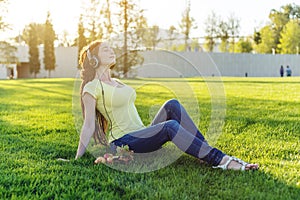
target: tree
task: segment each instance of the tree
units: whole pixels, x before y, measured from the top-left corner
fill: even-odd
[[[29,38],[28,42],[29,48],[29,61],[30,73],[32,73],[34,74],[34,78],[36,78],[36,76],[40,71],[40,63],[39,56],[38,41],[38,37],[37,33],[36,26],[33,25],[35,24],[30,24],[29,27]]]
[[[195,50],[194,51],[198,50],[199,51],[201,47],[200,46],[198,39],[192,39],[191,46],[191,50]]]
[[[147,48],[152,48],[150,49],[155,50],[156,47],[161,40],[161,38],[159,36],[160,31],[159,26],[155,25],[151,27],[150,27],[147,32],[147,38],[145,38],[145,44]]]
[[[144,10],[142,9],[137,12],[136,13],[134,19],[135,17],[136,28],[135,32],[136,36],[136,48],[143,48],[145,45],[147,48],[148,44],[147,42],[148,40],[148,34],[149,30],[148,29],[148,25],[147,20],[144,15]]]
[[[7,0],[0,0],[0,14],[1,12],[0,19],[0,31],[3,30],[7,29],[9,26],[4,20],[4,16],[1,16],[8,11],[6,9]]]
[[[78,28],[77,27],[78,36],[75,43],[78,48],[78,59],[77,57],[78,64],[77,68],[79,69],[82,67],[79,65],[79,61],[80,53],[83,48],[83,47],[87,45],[87,38],[85,36],[85,30],[83,22],[83,19],[82,14],[79,19]]]
[[[280,41],[281,33],[286,24],[292,19],[300,19],[300,6],[293,4],[288,4],[284,6],[281,6],[280,10],[272,9],[269,15],[269,19],[271,20],[272,27],[274,31],[274,34],[276,46],[275,45],[276,52],[280,53]]]
[[[17,49],[15,46],[13,46],[9,43],[5,41],[0,41],[0,63],[8,64],[12,63],[16,63],[18,62],[18,58],[16,57]]]
[[[220,51],[223,52],[227,52],[229,51],[228,47],[229,49],[229,28],[228,23],[222,20],[219,23],[218,28],[217,35],[218,33],[218,38],[222,39],[221,40],[221,43],[219,47]]]
[[[300,29],[299,20],[295,19],[296,20],[291,20],[286,24],[281,33],[280,44],[281,53],[284,54],[294,54],[299,53],[300,43]]]
[[[70,36],[67,30],[64,30],[62,34],[58,36],[57,41],[58,39],[58,46],[65,47],[69,47],[75,44],[72,44],[72,39],[71,41]]]
[[[76,43],[80,51],[87,43],[97,39],[108,39],[112,42],[112,46],[115,47],[115,51],[117,52],[118,58],[117,64],[121,63],[122,67],[116,66],[113,70],[121,70],[117,74],[124,74],[126,77],[130,67],[138,63],[134,60],[142,60],[140,59],[128,59],[133,54],[138,54],[138,51],[134,51],[142,42],[141,36],[145,33],[139,31],[148,25],[146,19],[143,15],[143,10],[139,9],[135,1],[137,0],[116,0],[112,1],[108,0],[104,1],[96,0],[90,0],[84,3],[85,6],[84,13],[79,21],[78,28],[78,37]],[[118,10],[114,13],[111,12],[111,6]],[[122,48],[122,52],[118,52],[118,48]],[[120,35],[116,34],[114,38],[114,33],[118,33],[122,33]],[[122,57],[123,62],[119,62]],[[118,46],[122,45],[122,47]]]
[[[175,26],[171,25],[173,26],[170,26],[167,32],[168,36],[167,42],[168,40],[167,49],[171,49],[173,45],[173,42],[176,38],[176,30]]]
[[[229,52],[235,52],[235,39],[239,37],[238,35],[239,35],[240,24],[240,20],[233,15],[235,14],[231,14],[229,18],[228,19],[228,26],[229,36],[231,39],[230,43],[229,44]]]
[[[185,49],[187,49],[189,45],[188,43],[190,36],[191,29],[194,28],[194,29],[196,28],[195,23],[195,19],[190,16],[190,11],[191,11],[190,7],[190,2],[188,2],[188,4],[185,10],[182,14],[181,24],[180,22],[179,26],[180,28],[182,33],[184,34],[185,38],[184,37],[185,45]]]
[[[30,35],[30,31],[32,31],[31,29],[37,30],[36,31],[37,43],[38,45],[43,44],[44,40],[44,33],[45,25],[43,24],[35,23],[31,23],[27,25],[26,25],[24,29],[23,30],[22,35],[15,38],[16,41],[19,42],[20,42],[19,40],[23,41],[28,45],[29,45]]]
[[[104,5],[103,6],[100,12],[100,13],[103,17],[105,19],[104,24],[103,23],[105,29],[104,30],[104,36],[102,36],[106,39],[109,39],[111,36],[114,30],[113,28],[112,17],[111,9],[110,0],[106,0],[106,4]]]
[[[236,45],[235,52],[236,53],[250,53],[253,49],[252,44],[249,38],[243,39],[245,38],[240,38]]]
[[[134,49],[138,46],[137,44],[139,41],[137,30],[137,26],[139,21],[140,14],[142,14],[141,9],[140,10],[134,0],[121,0],[117,2],[117,4],[119,8],[119,12],[117,14],[119,18],[119,24],[120,30],[123,34],[122,36],[123,40],[122,55],[123,62],[122,63],[123,75],[127,78],[130,67],[136,64],[136,60],[129,60],[129,52],[133,53],[137,53],[139,52],[130,50],[130,47]]]
[[[17,57],[15,56],[17,49],[17,48],[13,46],[9,43],[5,41],[0,41],[0,63],[16,63],[17,61]],[[4,20],[4,16],[2,15],[7,12],[6,7],[8,1],[6,0],[0,0],[0,32],[3,31],[9,27],[9,26]]]
[[[271,50],[276,48],[276,41],[275,37],[276,33],[275,34],[274,30],[271,25],[268,25],[264,27],[260,30],[261,40],[261,42],[257,45],[254,46],[255,51],[259,53],[272,53],[273,50]]]
[[[216,15],[215,12],[212,12],[208,17],[205,22],[206,27],[205,30],[205,34],[206,32],[204,47],[207,51],[212,52],[214,48],[216,41],[218,33],[218,20]]]
[[[104,38],[103,37],[103,28],[102,24],[103,22],[101,14],[100,7],[101,7],[100,0],[88,0],[90,1],[85,1],[85,4],[83,4],[87,6],[85,8],[85,12],[82,16],[82,20],[86,22],[86,24],[85,28],[86,28],[89,35],[87,38],[87,42],[89,43],[96,40]]]
[[[44,60],[45,70],[48,70],[48,77],[52,76],[51,75],[51,71],[55,70],[55,63],[56,63],[55,59],[55,55],[54,42],[56,37],[50,17],[50,12],[48,12],[45,24],[44,25]]]
[[[257,45],[261,43],[261,33],[255,30],[254,31],[253,39],[255,44]]]
[[[239,19],[234,16],[234,14],[232,14],[228,17],[227,21],[223,20],[222,19],[221,17],[216,15],[214,11],[208,17],[205,22],[206,27],[205,30],[206,34],[205,38],[205,42],[204,46],[207,51],[213,51],[213,49],[217,41],[221,41],[220,45],[219,46],[219,50],[222,52],[235,52],[234,47],[235,49],[235,40],[239,37],[240,21]]]
[[[123,73],[126,77],[129,70],[128,61],[127,50],[128,52],[128,35],[129,23],[133,21],[130,18],[129,13],[132,9],[133,10],[134,5],[133,3],[128,1],[129,0],[121,0],[118,4],[123,11],[123,15],[122,12],[119,14],[122,19],[123,23],[124,24],[120,24],[123,25],[123,37],[124,41],[123,46],[123,51],[124,55],[123,62]]]

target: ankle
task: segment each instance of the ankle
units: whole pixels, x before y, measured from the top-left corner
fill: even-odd
[[[228,155],[225,155],[220,162],[219,165],[223,165],[224,164],[228,161],[229,157]]]

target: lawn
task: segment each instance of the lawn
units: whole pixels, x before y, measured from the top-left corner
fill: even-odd
[[[212,115],[218,111],[212,111],[214,99],[210,85],[219,84],[221,93],[221,99],[226,99],[226,106],[221,101],[220,115],[225,114],[217,124],[223,125],[222,133],[213,141],[214,145],[230,155],[234,155],[244,160],[260,164],[260,169],[254,172],[226,171],[212,168],[187,155],[182,154],[173,162],[162,168],[164,161],[158,156],[156,163],[159,169],[143,173],[125,172],[106,165],[93,165],[94,156],[89,152],[78,160],[74,160],[79,139],[78,126],[78,113],[74,112],[77,105],[74,92],[74,79],[44,79],[0,80],[0,199],[7,199],[191,199],[300,199],[300,141],[300,78],[292,78],[222,78],[223,82],[213,79],[204,80],[199,78],[183,79],[149,79],[123,80],[128,84],[135,88],[137,92],[136,105],[144,123],[149,124],[154,114],[162,103],[169,98],[178,98],[185,106],[205,136],[209,137]],[[57,157],[70,159],[70,162],[57,161]],[[173,151],[174,147],[170,144],[164,148]],[[133,161],[132,166],[139,166]]]

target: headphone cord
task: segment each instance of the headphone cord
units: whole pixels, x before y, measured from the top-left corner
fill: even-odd
[[[108,112],[105,104],[104,91],[103,85],[101,80],[99,78],[100,86],[101,84],[102,94],[102,99],[104,107],[104,109],[109,120],[110,126],[110,133],[113,139],[115,140],[116,139],[113,135],[112,128],[112,121],[109,115],[108,116]]]

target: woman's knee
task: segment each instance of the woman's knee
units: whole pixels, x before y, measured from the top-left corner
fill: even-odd
[[[164,107],[167,109],[170,109],[179,108],[180,104],[178,100],[176,99],[171,99],[167,101],[166,102]]]
[[[169,120],[167,121],[166,121],[165,125],[164,129],[165,128],[167,132],[169,137],[170,137],[170,140],[172,140],[175,136],[177,133],[179,129],[180,125],[176,120]]]
[[[167,120],[166,122],[166,126],[170,127],[174,127],[175,128],[176,127],[177,129],[180,124],[179,125],[178,121],[174,120]]]
[[[170,99],[166,101],[166,104],[179,104],[179,101],[177,99],[173,98],[174,99]]]

